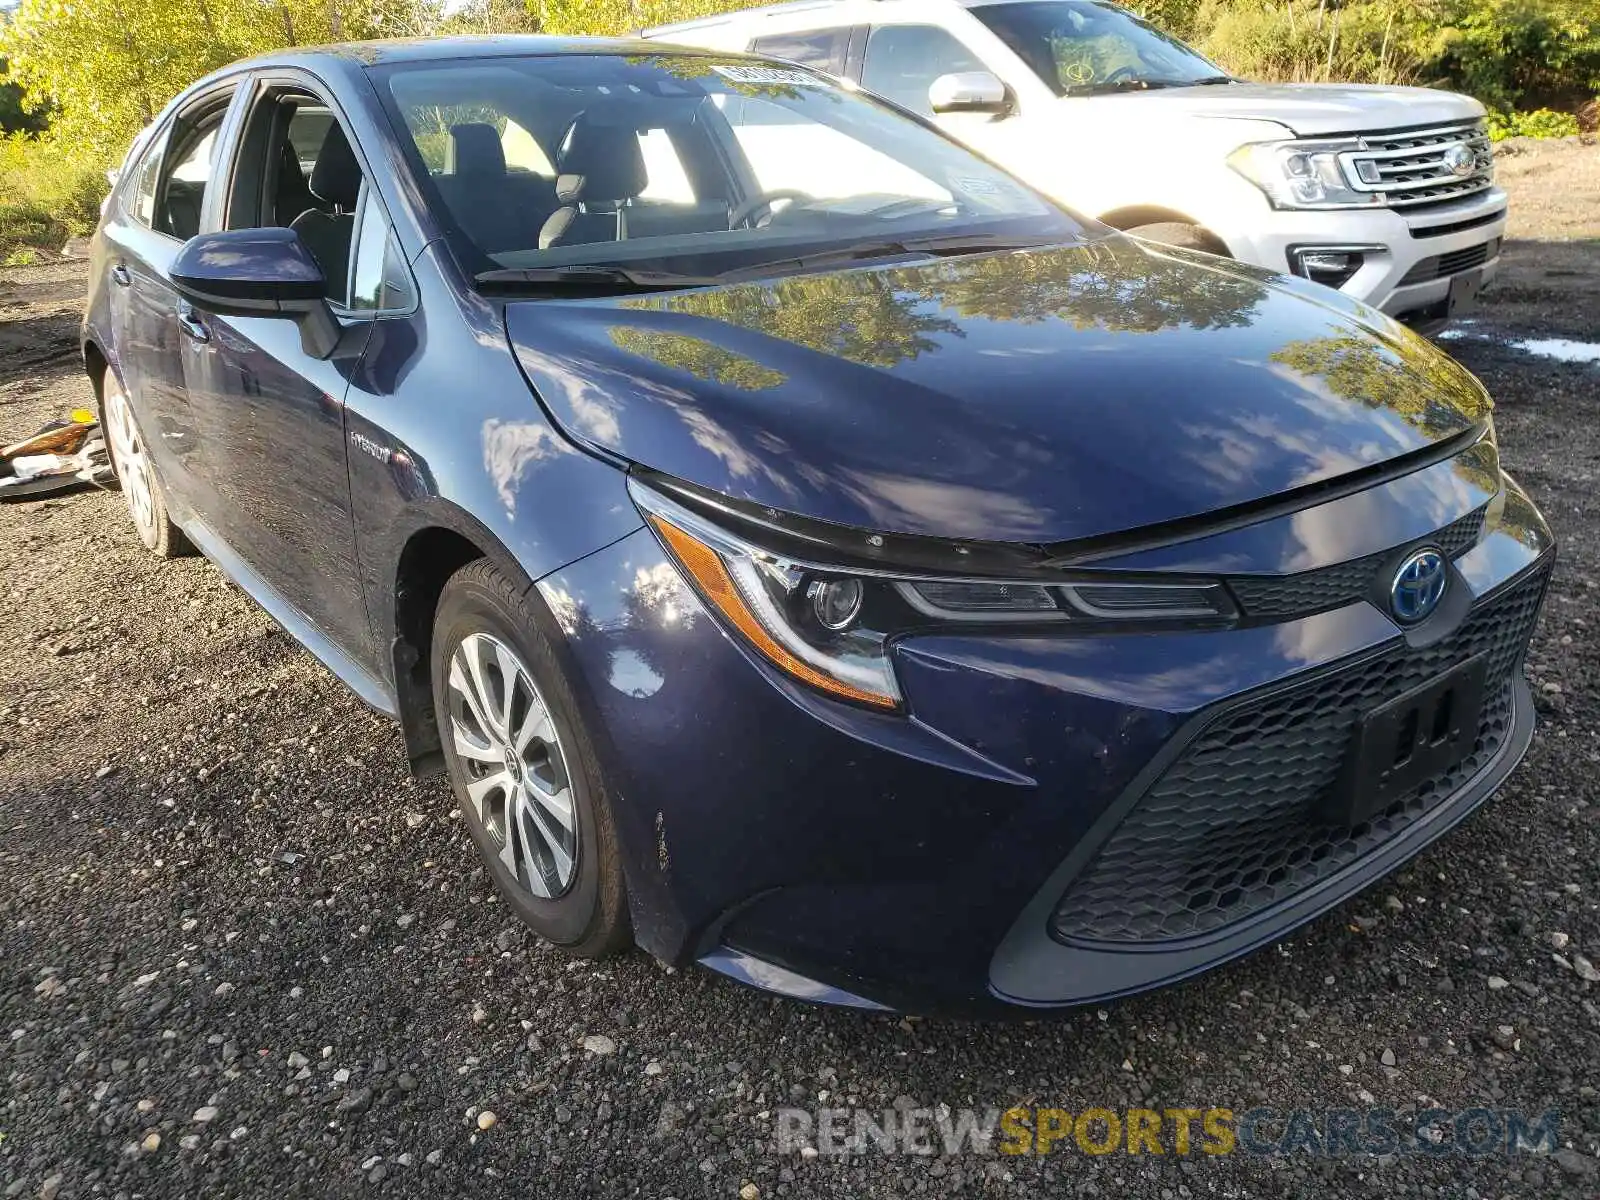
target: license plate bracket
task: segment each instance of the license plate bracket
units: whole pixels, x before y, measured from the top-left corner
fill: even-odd
[[[1483,269],[1480,267],[1451,276],[1449,286],[1447,308],[1447,316],[1457,316],[1473,310],[1478,306],[1478,299],[1483,283]]]
[[[1335,824],[1350,826],[1362,824],[1428,779],[1448,771],[1470,753],[1476,741],[1483,704],[1488,655],[1484,653],[1448,670],[1367,713],[1355,730],[1338,783],[1326,796],[1324,815]]]

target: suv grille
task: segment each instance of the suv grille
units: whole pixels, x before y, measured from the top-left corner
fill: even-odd
[[[1499,752],[1512,725],[1512,683],[1533,628],[1550,569],[1544,563],[1481,603],[1450,638],[1420,650],[1399,642],[1379,654],[1217,714],[1138,801],[1058,903],[1049,926],[1058,939],[1118,943],[1148,942],[1206,934],[1277,903],[1355,862],[1443,803]],[[1474,748],[1461,764],[1426,782],[1376,816],[1354,827],[1331,824],[1317,816],[1324,795],[1336,782],[1354,731],[1363,714],[1481,652],[1488,655],[1485,698]]]
[[[1250,618],[1279,620],[1293,619],[1340,607],[1363,598],[1369,593],[1381,564],[1395,552],[1391,549],[1342,563],[1286,576],[1232,576],[1225,581],[1245,614]],[[1477,543],[1486,513],[1486,505],[1455,521],[1424,541],[1436,546],[1453,561]]]
[[[1357,191],[1382,194],[1390,207],[1410,207],[1454,200],[1488,190],[1493,181],[1493,153],[1484,123],[1480,121],[1416,130],[1366,134],[1361,137],[1362,148],[1339,155],[1348,184]]]
[[[1499,253],[1499,239],[1490,239],[1489,242],[1421,260],[1402,278],[1400,286],[1425,282],[1448,277],[1481,265]]]

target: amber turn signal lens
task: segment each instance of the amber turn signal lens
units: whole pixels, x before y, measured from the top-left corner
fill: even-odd
[[[712,549],[658,514],[650,513],[648,518],[681,566],[691,575],[704,595],[739,631],[754,648],[784,672],[820,690],[842,698],[882,708],[897,708],[897,699],[862,689],[828,675],[800,659],[779,643],[752,612],[719,555]]]

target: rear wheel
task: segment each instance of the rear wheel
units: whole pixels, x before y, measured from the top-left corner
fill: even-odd
[[[102,409],[106,439],[112,463],[137,534],[147,548],[160,558],[172,558],[191,552],[190,543],[169,516],[164,494],[127,396],[116,376],[108,371],[105,376]]]
[[[1199,226],[1184,222],[1158,222],[1134,227],[1124,231],[1129,235],[1178,248],[1196,250],[1224,257],[1231,257],[1226,245],[1213,234]]]
[[[484,559],[465,566],[446,584],[436,613],[431,664],[434,704],[449,774],[465,822],[502,899],[536,932],[575,955],[596,958],[625,948],[631,941],[621,860],[604,785],[582,720],[549,638],[540,629],[537,595]]]

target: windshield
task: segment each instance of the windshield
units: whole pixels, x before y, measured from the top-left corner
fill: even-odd
[[[433,206],[440,212],[462,259],[475,274],[567,268],[632,268],[711,275],[872,243],[1028,240],[1035,244],[1073,240],[1083,228],[1068,214],[938,133],[838,81],[804,69],[743,58],[681,55],[560,55],[396,64],[379,70],[380,92]]]
[[[1018,2],[976,6],[969,11],[1017,53],[1059,96],[1230,81],[1219,68],[1180,42],[1124,10],[1097,0],[1022,0]]]

